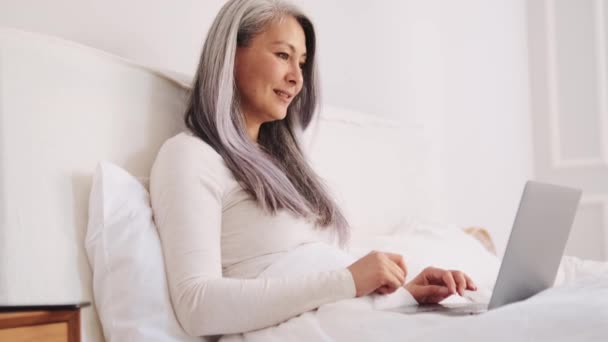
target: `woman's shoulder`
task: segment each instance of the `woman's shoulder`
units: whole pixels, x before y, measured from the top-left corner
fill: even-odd
[[[182,132],[165,141],[161,147],[154,163],[154,168],[162,165],[174,169],[187,169],[198,172],[202,174],[212,175],[216,178],[222,179],[227,178],[231,178],[231,173],[225,164],[223,159],[211,146],[201,139],[189,132]]]
[[[158,152],[160,158],[166,155],[171,156],[173,160],[174,158],[185,159],[189,162],[203,162],[208,165],[223,165],[223,158],[207,143],[198,137],[189,132],[182,132],[165,141]]]

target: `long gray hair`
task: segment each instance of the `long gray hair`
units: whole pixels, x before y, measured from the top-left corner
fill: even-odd
[[[315,58],[315,32],[311,21],[298,9],[292,5],[279,0],[230,0],[223,6],[212,25],[206,39],[189,99],[185,117],[186,126],[196,135],[216,150],[223,158],[227,166],[246,191],[258,202],[265,211],[273,214],[280,209],[285,209],[312,222],[322,229],[333,228],[332,233],[337,233],[340,245],[344,246],[348,240],[349,230],[347,221],[319,178],[306,161],[300,146],[300,134],[311,122],[318,103]],[[307,52],[307,60],[302,70],[304,82],[301,92],[292,100],[285,119],[265,123],[261,125],[258,137],[259,148],[247,135],[244,118],[240,108],[234,76],[235,56],[238,46],[245,46],[270,23],[289,16],[294,17],[304,29]]]

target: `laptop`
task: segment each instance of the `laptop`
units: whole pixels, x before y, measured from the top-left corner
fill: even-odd
[[[574,219],[582,191],[577,189],[532,181],[528,181],[525,186],[495,285],[489,304],[476,303],[452,304],[439,304],[399,307],[392,310],[402,313],[410,314],[428,312],[452,315],[468,315],[479,314],[512,303],[524,300],[544,290],[553,286]]]

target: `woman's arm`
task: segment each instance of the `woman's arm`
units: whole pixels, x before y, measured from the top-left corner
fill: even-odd
[[[274,325],[326,303],[356,296],[356,290],[353,278],[347,269],[295,277],[260,279],[231,279],[222,277],[220,239],[223,189],[222,185],[224,169],[220,157],[210,147],[190,136],[181,135],[167,141],[160,151],[151,173],[151,197],[155,218],[162,244],[172,302],[178,321],[189,335],[200,336],[246,332]]]

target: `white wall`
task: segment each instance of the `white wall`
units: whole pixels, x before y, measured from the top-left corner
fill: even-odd
[[[539,180],[567,185],[583,189],[583,194],[565,253],[588,259],[608,261],[608,174],[608,47],[608,6],[605,0],[568,1],[564,0],[546,0],[528,2],[528,13],[530,48],[531,99],[532,107],[535,175]]]
[[[104,1],[84,0],[62,0],[50,1],[28,0],[0,0],[0,25],[18,28],[55,35],[72,40],[113,53],[146,65],[154,66],[190,75],[195,69],[206,31],[224,1],[220,0],[211,0],[199,1],[195,0],[178,2],[134,0],[127,1],[113,0]]]
[[[445,75],[444,128],[444,155],[446,216],[450,221],[462,224],[475,223],[492,227],[502,251],[508,237],[525,181],[532,176],[527,47],[524,1],[513,1],[462,0],[458,1],[442,1],[442,33]]]
[[[502,252],[525,179],[531,176],[524,0],[427,0],[383,1],[353,0],[347,1],[297,0],[317,24],[324,103],[349,107],[387,117],[429,124],[436,137],[436,150],[444,156],[437,166],[438,185],[442,188],[440,202],[444,209],[438,219],[465,225],[482,225],[491,229]],[[194,72],[206,30],[223,2],[219,0],[169,2],[134,0],[81,1],[77,0],[36,1],[30,0],[0,0],[0,25],[53,34],[105,50],[147,65],[190,75]]]

